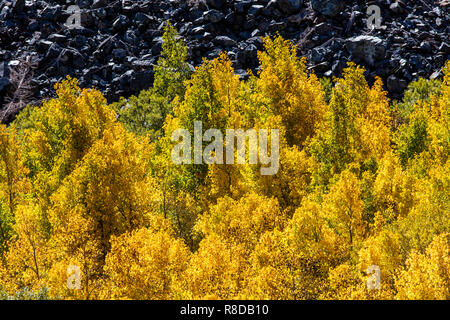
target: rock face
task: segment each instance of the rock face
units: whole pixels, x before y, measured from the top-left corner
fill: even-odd
[[[222,50],[226,50],[239,76],[244,79],[248,76],[245,70],[258,71],[257,51],[263,49],[261,36],[280,34],[297,45],[299,54],[308,58],[308,68],[320,76],[339,76],[349,60],[366,66],[369,82],[376,74],[382,78],[392,98],[399,98],[408,83],[420,77],[441,77],[440,69],[449,58],[450,10],[447,2],[430,0],[412,1],[378,1],[381,10],[382,22],[380,28],[371,30],[367,27],[367,1],[355,0],[162,0],[111,1],[103,0],[42,0],[38,1],[4,0],[0,2],[0,112],[5,97],[11,94],[11,83],[9,67],[31,56],[37,64],[32,84],[35,88],[34,100],[54,96],[53,84],[69,75],[78,78],[81,87],[96,87],[104,93],[109,102],[115,101],[122,96],[129,96],[151,86],[154,77],[153,70],[161,51],[164,22],[168,20],[178,29],[188,48],[188,59],[192,68],[202,63],[202,57],[215,58]],[[81,28],[69,28],[66,23],[73,12],[68,12],[69,5],[77,4],[81,10]]]
[[[326,16],[333,17],[339,14],[344,9],[345,1],[343,0],[311,0],[311,4],[313,9],[317,11]]]

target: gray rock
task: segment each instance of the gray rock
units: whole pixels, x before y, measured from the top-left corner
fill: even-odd
[[[47,51],[45,58],[48,59],[52,59],[56,58],[60,55],[61,51],[62,51],[60,46],[53,42]]]
[[[444,52],[442,53],[450,54],[450,48],[449,44],[445,43],[447,42],[442,42],[438,50],[440,51],[438,52]]]
[[[113,30],[117,32],[123,31],[127,29],[128,23],[128,19],[126,16],[122,15],[121,15],[114,21],[113,26]]]
[[[0,62],[0,92],[4,90],[10,84],[9,75],[9,70],[8,63],[6,62]]]
[[[63,43],[67,41],[67,37],[65,35],[57,34],[53,34],[48,37],[48,40],[59,43]]]
[[[314,70],[315,73],[323,73],[330,69],[329,63],[325,61],[310,67],[309,69],[312,70],[310,69]]]
[[[254,29],[256,30],[252,31],[251,36],[252,38],[255,37],[261,36],[261,33],[259,29]]]
[[[425,53],[431,53],[433,51],[432,47],[430,43],[426,41],[425,41],[421,43],[419,47],[420,50]]]
[[[345,4],[345,0],[311,0],[311,5],[314,10],[319,12],[324,15],[332,17],[338,15],[343,9]]]
[[[149,59],[147,60],[135,60],[131,63],[132,67],[134,70],[138,70],[147,69],[152,70],[154,65],[154,60]]]
[[[248,14],[254,16],[258,15],[264,7],[265,6],[259,5],[252,5],[248,11]]]
[[[310,62],[316,64],[324,61],[328,52],[327,51],[324,47],[317,47],[313,49],[312,48],[310,55]]]
[[[203,19],[208,22],[214,23],[218,23],[219,22],[224,18],[224,14],[217,10],[213,9],[208,11],[203,14]]]
[[[0,21],[6,20],[9,17],[11,9],[9,8],[11,7],[5,6],[1,9],[0,14]]]
[[[92,5],[92,8],[96,9],[100,8],[108,6],[107,5],[107,0],[95,0]]]
[[[115,37],[111,36],[101,42],[98,46],[96,50],[93,54],[97,59],[102,58],[110,53],[113,47],[114,42],[114,38]]]
[[[280,31],[284,30],[287,26],[286,22],[280,21],[282,22],[278,22],[270,24],[269,28],[268,28],[270,32],[274,33]]]
[[[347,39],[346,43],[346,47],[348,51],[352,54],[352,56],[357,58],[361,61],[363,61],[369,66],[374,66],[375,62],[384,58],[386,51],[386,46],[382,39],[372,36],[359,36]]]
[[[135,14],[133,21],[136,25],[143,27],[147,26],[151,21],[152,20],[151,17],[141,12],[139,12]]]
[[[119,48],[118,49],[114,49],[112,52],[115,59],[116,58],[118,60],[123,60],[127,55],[127,51],[123,49]]]
[[[225,19],[226,23],[230,24],[230,25],[234,24],[236,17],[235,13],[233,12],[231,12],[225,16]]]
[[[158,37],[154,39],[153,44],[151,51],[153,55],[157,56],[158,55],[161,53],[162,49],[163,42],[162,37]]]
[[[169,19],[179,31],[188,48],[188,61],[193,65],[202,64],[202,57],[215,57],[223,48],[228,51],[236,69],[258,71],[257,50],[263,50],[261,36],[274,34],[279,31],[283,36],[299,46],[300,55],[308,57],[308,68],[316,71],[318,76],[339,76],[347,61],[352,60],[366,67],[369,75],[379,75],[387,85],[389,76],[389,88],[398,91],[408,82],[437,73],[448,59],[450,48],[448,40],[446,7],[437,3],[428,7],[421,1],[392,0],[384,4],[383,24],[384,29],[374,30],[373,37],[355,37],[366,33],[366,8],[369,4],[358,1],[332,0],[198,0],[186,1],[176,0],[142,1],[127,0],[115,1],[101,0],[53,1],[0,0],[0,64],[35,52],[40,59],[39,68],[35,70],[36,98],[51,97],[54,93],[52,85],[67,74],[79,78],[82,87],[95,85],[102,91],[110,102],[122,95],[127,97],[140,87],[139,81],[146,87],[151,86],[151,71],[160,55],[165,22]],[[70,4],[76,4],[82,9],[81,28],[71,29],[61,28],[70,14],[66,10]],[[9,76],[0,75],[1,101],[9,82]]]
[[[84,68],[86,64],[86,60],[82,54],[75,50],[72,53],[72,63],[74,67],[78,69],[82,69]]]
[[[442,70],[438,70],[434,71],[430,77],[430,79],[439,79],[443,77],[443,75]]]
[[[206,0],[206,4],[210,7],[217,9],[221,9],[224,5],[226,2],[226,0]]]
[[[387,82],[387,87],[390,92],[395,93],[401,93],[406,89],[408,84],[406,80],[402,79],[399,78],[394,75],[392,75],[388,77]]]
[[[257,53],[258,49],[257,48],[254,44],[250,44],[244,49],[244,53],[248,62],[249,61],[253,60],[253,62],[256,62],[257,60]]]
[[[137,93],[142,90],[147,88],[150,87],[153,82],[154,78],[154,71],[151,69],[147,70],[144,70],[133,74],[131,83],[130,84],[130,90],[133,92]]]
[[[14,13],[19,13],[23,11],[25,7],[25,0],[14,0],[12,4],[12,8]]]
[[[297,13],[300,9],[303,3],[303,0],[276,0],[280,9],[285,13],[288,14],[293,14]]]
[[[399,2],[395,2],[390,5],[390,11],[391,9],[392,13],[397,14],[402,14],[404,11],[403,7],[401,6]]]
[[[53,42],[46,40],[40,40],[37,45],[38,49],[42,51],[43,52],[47,52],[47,51],[51,46],[53,43]]]
[[[251,1],[236,1],[234,5],[234,9],[236,13],[241,14],[245,13],[251,5]]]
[[[226,36],[218,36],[214,38],[213,42],[218,45],[220,45],[224,47],[233,47],[237,45],[236,41]]]

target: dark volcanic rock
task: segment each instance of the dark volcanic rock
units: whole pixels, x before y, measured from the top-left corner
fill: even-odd
[[[217,10],[213,9],[208,11],[203,14],[203,19],[208,22],[215,23],[219,22],[220,21],[224,18],[224,14],[221,12]]]
[[[0,62],[0,93],[9,86],[10,82],[9,75],[9,70],[8,63],[6,62]]]
[[[81,0],[76,1],[44,0],[36,1],[9,0],[0,2],[0,111],[5,96],[10,94],[9,62],[33,55],[38,62],[33,81],[36,91],[35,100],[54,96],[53,84],[69,75],[77,78],[83,87],[96,87],[104,93],[110,103],[122,95],[127,97],[153,85],[153,67],[161,53],[164,22],[168,20],[178,29],[188,48],[188,61],[192,67],[202,63],[202,57],[215,58],[223,50],[227,51],[238,75],[244,80],[248,77],[246,70],[258,71],[257,51],[263,49],[261,37],[278,33],[298,46],[299,55],[308,57],[308,68],[320,76],[339,76],[349,60],[366,66],[369,81],[376,75],[381,76],[392,98],[400,98],[406,84],[420,77],[442,78],[440,70],[449,57],[450,8],[445,1],[424,0],[418,1],[308,0],[148,0],[133,1]],[[382,19],[380,28],[369,29],[367,7],[373,4],[380,6]],[[75,3],[82,9],[80,29],[65,24],[73,13],[66,10]]]
[[[311,0],[311,4],[313,9],[319,12],[324,15],[332,17],[342,12],[343,8],[344,8],[345,2],[344,0]]]
[[[277,2],[280,8],[284,13],[288,14],[292,14],[297,13],[300,9],[303,3],[303,0],[277,0]]]
[[[19,13],[23,11],[25,7],[25,0],[16,0],[12,1],[12,8],[14,13]]]
[[[218,36],[213,40],[215,44],[225,47],[233,47],[237,45],[236,41],[226,36]]]
[[[406,88],[408,84],[406,80],[398,78],[397,76],[393,75],[392,75],[388,77],[387,82],[387,86],[388,90],[394,93],[399,93],[403,92]]]
[[[206,4],[210,7],[218,9],[221,9],[224,5],[226,2],[226,0],[206,0]]]

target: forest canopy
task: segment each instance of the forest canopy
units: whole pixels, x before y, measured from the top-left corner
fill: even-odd
[[[442,80],[421,79],[410,84],[402,101],[390,101],[379,77],[369,86],[362,68],[350,62],[340,78],[324,81],[308,70],[305,59],[298,56],[295,45],[279,36],[263,38],[264,50],[258,53],[260,71],[244,80],[237,76],[225,51],[215,60],[206,60],[192,72],[186,61],[187,49],[174,28],[168,22],[153,86],[137,95],[109,105],[100,91],[80,88],[76,79],[68,77],[55,86],[57,97],[23,110],[10,126],[0,125],[0,298],[21,299],[450,299],[450,113],[450,63],[445,64]],[[265,177],[260,174],[260,164],[173,164],[171,132],[179,128],[192,129],[194,121],[202,121],[204,129],[279,128],[279,172]],[[75,289],[68,285],[75,269],[79,271],[79,282]],[[367,285],[377,275],[375,288]],[[372,274],[375,265],[380,274]]]

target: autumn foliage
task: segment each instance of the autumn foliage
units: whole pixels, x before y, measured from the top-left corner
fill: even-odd
[[[134,97],[109,106],[99,90],[79,88],[76,79],[68,78],[56,85],[57,98],[46,101],[39,107],[27,107],[9,127],[0,125],[0,297],[74,299],[450,299],[450,64],[445,65],[443,81],[434,80],[430,85],[423,79],[411,84],[403,101],[390,102],[379,78],[369,86],[363,68],[350,63],[340,78],[334,79],[329,102],[320,80],[306,69],[305,59],[298,57],[294,45],[278,36],[264,39],[265,50],[259,53],[260,71],[246,80],[239,80],[226,53],[211,61],[206,61],[192,73],[185,61],[186,49],[173,28],[167,24],[162,57],[158,63],[154,87]],[[178,128],[192,129],[196,120],[203,121],[203,128],[278,128],[280,132],[280,168],[275,176],[261,176],[258,164],[190,164],[176,165],[171,161],[171,133]],[[80,288],[69,288],[70,265],[80,269]],[[380,269],[379,289],[369,288],[370,265]]]

